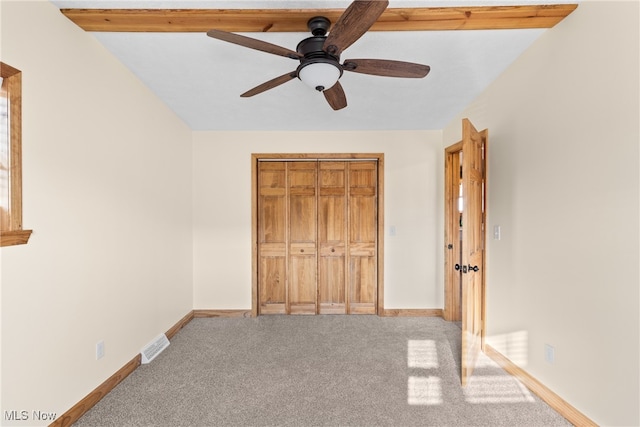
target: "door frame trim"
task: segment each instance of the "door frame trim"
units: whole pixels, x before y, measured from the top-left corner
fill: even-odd
[[[258,162],[263,161],[273,161],[277,160],[294,161],[345,160],[343,161],[375,160],[378,166],[377,197],[377,268],[376,314],[381,316],[384,312],[384,180],[384,153],[251,153],[251,215],[252,275],[252,297],[251,317],[258,317],[258,213],[257,209],[258,201],[258,189],[257,185],[258,171]]]

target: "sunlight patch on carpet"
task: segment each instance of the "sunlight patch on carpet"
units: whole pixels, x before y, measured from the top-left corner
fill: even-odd
[[[408,379],[408,405],[439,405],[443,403],[442,391],[440,378],[432,376],[428,377],[420,377],[410,376]]]
[[[434,340],[408,340],[408,347],[407,351],[408,363],[408,368],[436,369],[439,367],[436,343]]]
[[[508,403],[535,402],[534,398],[527,388],[521,383],[512,377],[499,375],[501,376],[472,376],[464,390],[465,398],[467,402],[477,404],[500,403]]]
[[[492,359],[484,354],[485,353],[480,352],[476,361],[475,365],[475,369],[484,368],[499,368],[499,365]]]

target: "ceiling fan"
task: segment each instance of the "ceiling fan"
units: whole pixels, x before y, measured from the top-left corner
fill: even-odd
[[[346,96],[339,80],[344,71],[390,77],[423,78],[430,72],[430,66],[400,61],[376,59],[349,59],[340,64],[340,54],[360,38],[373,25],[388,6],[388,0],[354,0],[339,18],[327,36],[331,23],[326,17],[318,16],[312,18],[306,23],[313,36],[300,41],[295,51],[263,41],[223,31],[212,29],[206,33],[210,37],[246,47],[289,58],[299,60],[300,64],[295,70],[268,81],[242,94],[241,97],[250,97],[281,85],[297,77],[311,87],[323,93],[330,106],[335,110],[339,110],[347,106]]]

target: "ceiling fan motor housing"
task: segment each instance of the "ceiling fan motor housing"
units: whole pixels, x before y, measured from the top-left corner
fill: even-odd
[[[300,60],[300,64],[296,70],[299,79],[301,70],[310,65],[322,63],[331,65],[337,69],[339,73],[338,78],[342,76],[343,70],[339,62],[339,56],[332,55],[324,51],[323,48],[326,36],[314,36],[303,40],[297,45],[296,50],[299,53],[304,56]],[[322,91],[330,88],[319,85],[314,88],[319,91]]]

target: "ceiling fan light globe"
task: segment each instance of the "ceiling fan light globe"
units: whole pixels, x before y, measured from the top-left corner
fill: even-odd
[[[299,79],[308,86],[316,90],[321,91],[332,88],[341,76],[341,70],[335,65],[325,62],[316,62],[307,64],[299,69],[298,74]]]

